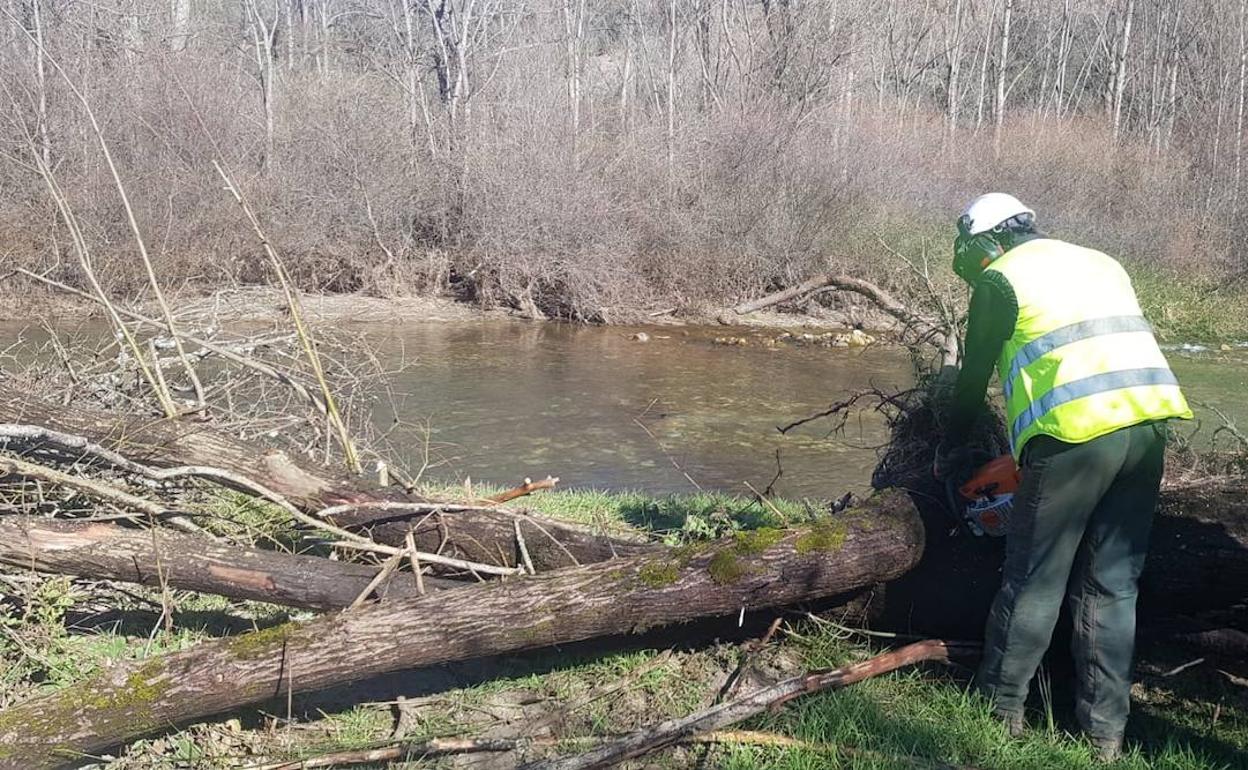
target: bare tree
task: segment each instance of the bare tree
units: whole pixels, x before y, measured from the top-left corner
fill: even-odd
[[[271,170],[274,153],[275,122],[276,108],[274,103],[275,95],[275,82],[277,77],[276,52],[279,18],[278,0],[273,1],[272,18],[267,18],[260,7],[261,0],[242,0],[251,35],[254,52],[257,78],[260,88],[261,102],[264,118],[264,137],[265,149],[261,165],[266,172]]]
[[[953,0],[949,12],[949,18],[945,34],[946,83],[945,114],[946,125],[950,139],[956,134],[960,100],[960,80],[962,53],[963,0]]]
[[[1130,46],[1132,26],[1135,14],[1135,0],[1125,0],[1125,7],[1121,14],[1121,26],[1115,37],[1115,43],[1112,55],[1111,73],[1106,93],[1108,110],[1111,115],[1113,138],[1117,144],[1120,132],[1124,90],[1126,81],[1128,51]]]
[[[1009,59],[1011,26],[1014,0],[1003,0],[1003,14],[1001,27],[999,55],[996,66],[996,86],[994,104],[994,127],[993,144],[994,156],[999,156],[1000,152],[1002,131],[1004,122],[1006,95],[1007,95],[1006,84]]]
[[[170,0],[171,28],[169,39],[169,47],[176,52],[181,52],[186,48],[191,32],[191,23],[192,17],[191,0]]]

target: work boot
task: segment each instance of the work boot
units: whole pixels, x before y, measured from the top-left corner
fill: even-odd
[[[1122,736],[1106,738],[1090,737],[1094,751],[1094,755],[1099,762],[1106,763],[1112,763],[1118,760],[1122,754]]]
[[[1001,722],[1010,738],[1021,738],[1025,729],[1025,721],[1022,713],[995,712],[995,715]]]

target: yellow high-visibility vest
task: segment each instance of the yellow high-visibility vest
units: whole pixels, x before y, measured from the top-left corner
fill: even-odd
[[[1006,277],[1018,300],[1018,316],[1012,337],[1005,343],[997,368],[1005,396],[1007,419],[1014,456],[1019,457],[1026,442],[1035,435],[1048,435],[1068,443],[1082,443],[1134,424],[1171,418],[1191,419],[1192,413],[1140,307],[1126,271],[1113,259],[1101,252],[1042,237],[1016,246],[987,267]]]

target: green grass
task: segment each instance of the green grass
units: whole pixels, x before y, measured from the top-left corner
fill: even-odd
[[[1163,340],[1181,342],[1212,342],[1248,340],[1248,287],[1228,285],[1212,278],[1187,275],[1159,268],[1140,265],[1127,265],[1144,313],[1154,325]]]
[[[1224,705],[1217,727],[1192,716],[1191,703],[1137,703],[1124,759],[1107,767],[1094,759],[1091,746],[1063,726],[1070,721],[1069,706],[1060,695],[1055,703],[1056,727],[1050,727],[1042,709],[1030,712],[1028,732],[1019,740],[1008,737],[985,701],[968,691],[965,673],[934,668],[903,670],[839,690],[809,695],[729,729],[793,738],[800,745],[777,747],[738,742],[686,746],[648,758],[646,767],[689,767],[702,760],[703,766],[739,770],[803,770],[807,768],[871,770],[917,767],[945,767],[1091,770],[1108,767],[1120,770],[1231,770],[1248,753],[1248,716],[1240,705]],[[421,735],[478,734],[500,724],[492,714],[515,719],[520,713],[507,705],[523,701],[541,702],[518,723],[573,705],[577,708],[555,723],[553,737],[564,741],[568,751],[584,750],[595,740],[666,719],[684,716],[709,704],[724,677],[739,662],[739,648],[724,644],[671,653],[654,650],[633,650],[603,654],[550,652],[526,658],[531,671],[500,675],[475,687],[446,692],[423,706],[422,714],[440,720],[434,729],[421,731]],[[847,641],[834,629],[801,621],[754,659],[772,676],[789,676],[809,668],[836,667],[874,654],[868,647]],[[299,746],[291,756],[339,748],[386,744],[387,725],[355,708],[323,719],[321,739]],[[612,686],[611,693],[596,698],[594,693]]]
[[[1020,739],[1009,738],[982,699],[969,693],[963,680],[936,673],[910,670],[866,681],[840,692],[818,694],[799,701],[778,714],[759,717],[745,727],[786,735],[819,745],[847,747],[849,751],[735,747],[725,750],[725,768],[778,768],[831,767],[886,768],[906,765],[906,758],[982,768],[1104,768],[1094,760],[1089,744],[1059,727],[1051,730],[1043,713],[1031,712],[1028,732]],[[1176,740],[1159,731],[1143,736],[1137,723],[1128,740],[1128,753],[1112,767],[1127,769],[1164,768],[1191,770],[1233,766],[1248,750],[1248,724],[1242,709],[1231,709],[1230,721],[1212,731],[1203,728],[1188,741]],[[842,664],[864,652],[824,633],[812,635],[800,642],[807,665],[820,668]],[[1149,730],[1171,724],[1183,730],[1184,710],[1154,713],[1144,708]],[[1059,722],[1064,705],[1058,700]]]
[[[773,500],[765,503],[755,499],[719,493],[701,493],[655,496],[633,491],[611,492],[592,489],[558,489],[536,493],[507,504],[511,507],[523,507],[550,517],[588,526],[603,532],[643,532],[662,535],[670,542],[715,537],[742,529],[789,526],[809,520],[818,514],[819,503]],[[434,483],[420,488],[419,493],[437,499],[463,499],[464,487]],[[472,494],[480,499],[504,490],[494,487],[474,486]]]

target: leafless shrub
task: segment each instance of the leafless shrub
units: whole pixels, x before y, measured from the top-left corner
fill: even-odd
[[[91,94],[160,275],[198,291],[273,280],[210,168],[214,159],[227,163],[287,258],[290,275],[305,290],[386,295],[451,289],[468,298],[549,315],[593,319],[636,306],[730,301],[835,263],[880,278],[879,242],[944,232],[961,202],[988,188],[1007,188],[1032,202],[1053,231],[1141,259],[1184,265],[1199,244],[1204,269],[1239,270],[1235,241],[1244,229],[1243,92],[1239,4],[1206,0],[1011,5],[1008,33],[999,4],[837,3],[635,0],[587,4],[509,0],[341,0],[335,3],[183,4],[156,12],[136,0],[111,0],[110,5],[14,0],[0,18],[0,85],[7,96],[0,142],[0,260],[81,284],[54,211],[31,172],[27,135],[53,168],[82,223],[105,287],[113,296],[144,297],[146,279],[124,236],[124,217],[78,106],[30,41],[36,37]]]

